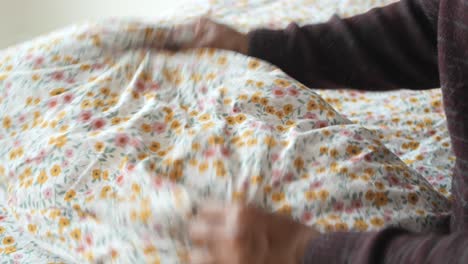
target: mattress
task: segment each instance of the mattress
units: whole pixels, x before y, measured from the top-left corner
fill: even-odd
[[[392,1],[276,1],[257,0],[253,1],[198,1],[150,21],[114,19],[72,26],[3,51],[0,56],[0,174],[4,198],[0,206],[0,260],[8,263],[188,263],[190,245],[185,233],[192,207],[201,205],[208,199],[249,202],[268,210],[288,215],[323,232],[379,230],[387,226],[400,226],[417,232],[435,228],[449,212],[450,171],[454,161],[441,104],[441,95],[438,89],[418,92],[404,90],[382,93],[358,92],[351,89],[324,90],[319,87],[306,87],[267,62],[226,51],[204,49],[174,53],[147,48],[162,42],[173,25],[204,15],[244,31],[258,27],[282,28],[293,20],[303,24],[323,21],[335,13],[348,16]]]

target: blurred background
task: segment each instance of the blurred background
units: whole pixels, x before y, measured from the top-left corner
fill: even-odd
[[[195,0],[1,0],[0,17],[0,49],[13,45],[40,35],[66,26],[74,23],[92,19],[97,19],[109,17],[153,17],[158,15],[158,13],[166,12],[184,3],[188,3]]]

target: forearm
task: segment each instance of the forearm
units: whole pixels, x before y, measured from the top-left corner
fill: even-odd
[[[365,14],[346,19],[335,17],[327,23],[300,27],[294,24],[290,25],[286,30],[272,30],[260,29],[249,33],[249,55],[261,58],[275,64],[293,77],[307,85],[313,87],[333,88],[350,86],[357,88],[376,90],[403,88],[420,89],[439,87],[436,35],[436,22],[423,6],[419,0],[406,0],[381,8],[373,10]]]

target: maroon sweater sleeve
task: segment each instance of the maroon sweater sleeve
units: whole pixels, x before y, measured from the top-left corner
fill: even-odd
[[[428,2],[439,2],[434,0],[405,0],[385,7],[373,9],[367,13],[346,19],[335,17],[326,23],[300,27],[294,23],[284,30],[257,29],[249,33],[249,55],[263,59],[274,64],[293,77],[310,87],[328,88],[349,87],[370,90],[384,90],[400,88],[423,89],[439,87],[437,52],[437,15],[433,9],[427,10],[426,6]]]
[[[426,263],[443,264],[468,263],[468,233],[458,232],[448,235],[441,235],[435,234],[421,235],[411,234],[405,231],[398,229],[388,229],[381,232],[361,234],[359,233],[339,233],[324,235],[310,243],[309,248],[309,253],[304,260],[303,264],[336,264],[341,263],[378,264],[418,264]]]

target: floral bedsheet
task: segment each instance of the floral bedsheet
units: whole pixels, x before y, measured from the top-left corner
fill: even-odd
[[[449,210],[446,174],[450,166],[450,151],[438,91],[416,92],[403,91],[381,94],[359,93],[352,91],[313,91],[292,79],[268,63],[229,52],[205,49],[178,53],[161,52],[144,46],[164,40],[168,26],[186,17],[207,13],[244,29],[266,23],[268,12],[280,8],[279,2],[290,6],[287,16],[291,20],[313,14],[318,22],[331,13],[349,9],[344,3],[365,9],[376,2],[366,1],[212,1],[196,3],[181,15],[167,15],[151,22],[115,20],[74,26],[12,48],[0,54],[0,178],[5,187],[5,200],[0,206],[0,261],[7,263],[187,263],[190,244],[184,231],[192,209],[207,199],[245,200],[270,210],[289,215],[324,232],[354,230],[377,230],[389,225],[399,225],[415,231],[436,227]],[[305,5],[315,12],[300,8]],[[252,11],[250,19],[245,14]]]
[[[440,89],[424,91],[406,91],[372,92],[353,91],[352,87],[345,90],[316,90],[324,99],[336,109],[355,123],[363,125],[378,132],[381,140],[391,151],[399,156],[407,165],[420,173],[440,192],[445,196],[450,197],[451,176],[455,160],[451,148],[450,141],[441,99],[441,93]],[[328,1],[310,0],[246,0],[242,1],[220,0],[199,0],[193,5],[185,6],[183,12],[171,13],[166,14],[166,21],[181,21],[202,15],[208,16],[220,22],[233,26],[239,30],[245,32],[255,28],[264,27],[281,29],[286,27],[289,23],[294,22],[301,24],[317,23],[325,21],[335,14],[343,17],[347,17],[364,12],[372,8],[382,6],[396,2],[396,0],[332,0]],[[416,148],[416,142],[421,143]],[[180,13],[186,14],[181,17]]]

